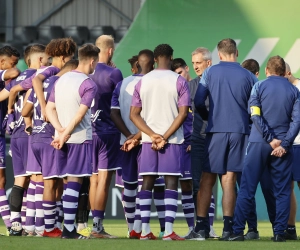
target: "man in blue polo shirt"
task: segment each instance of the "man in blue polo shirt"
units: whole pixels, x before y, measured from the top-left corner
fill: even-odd
[[[254,85],[249,102],[250,111],[253,124],[246,152],[245,160],[240,189],[234,214],[235,216],[233,230],[233,234],[229,237],[229,241],[244,241],[243,231],[245,227],[245,222],[249,215],[252,200],[255,194],[258,183],[264,170],[268,167],[273,185],[274,196],[276,200],[276,215],[273,224],[274,237],[272,241],[279,242],[285,241],[284,233],[289,217],[290,208],[291,180],[293,157],[292,143],[299,132],[300,124],[300,94],[297,88],[290,83],[285,77],[286,66],[284,60],[278,56],[274,56],[269,59],[266,68],[266,73],[267,79],[258,82]]]
[[[202,118],[208,120],[208,125],[206,131],[205,152],[205,156],[197,203],[197,220],[196,227],[186,239],[201,240],[205,240],[205,228],[204,223],[211,199],[212,189],[216,181],[217,175],[221,175],[221,182],[223,190],[223,197],[222,201],[224,226],[222,236],[219,240],[226,240],[231,235],[232,229],[233,215],[236,197],[235,187],[236,183],[236,174],[242,172],[244,153],[246,148],[249,131],[249,115],[247,109],[247,102],[250,96],[251,90],[257,78],[247,70],[241,67],[237,60],[238,52],[235,41],[231,39],[223,39],[218,44],[218,54],[220,59],[220,63],[210,67],[205,70],[199,84],[194,101],[195,106]],[[205,100],[209,95],[209,113],[205,105]]]

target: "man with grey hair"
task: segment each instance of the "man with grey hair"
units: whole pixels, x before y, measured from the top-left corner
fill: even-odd
[[[194,116],[193,125],[193,130],[191,142],[191,163],[193,182],[193,196],[195,208],[197,204],[197,195],[199,188],[200,177],[202,172],[202,166],[204,159],[204,150],[205,130],[207,126],[207,121],[203,120],[197,111],[194,107],[194,97],[198,87],[200,80],[205,69],[212,65],[212,56],[210,51],[206,48],[202,47],[197,47],[192,53],[192,59],[193,69],[198,76],[192,80],[188,82],[190,90]],[[214,202],[214,198],[212,195],[211,202],[209,212],[209,221],[207,220],[207,234],[209,231],[209,238],[218,238],[213,229],[214,211],[215,206]],[[207,101],[207,107],[208,105],[208,99]]]
[[[208,118],[208,122],[206,130],[205,147],[205,154],[197,202],[197,214],[196,227],[188,239],[201,240],[205,240],[205,220],[208,210],[210,202],[212,190],[218,175],[221,175],[221,181],[223,192],[223,196],[222,201],[224,226],[221,240],[227,240],[232,232],[233,214],[235,204],[236,194],[235,188],[236,182],[236,174],[242,171],[244,155],[250,130],[249,127],[248,100],[253,86],[257,79],[251,72],[241,67],[237,60],[238,52],[236,44],[233,39],[228,38],[220,41],[217,46],[220,63],[210,67],[205,70],[201,78],[194,100],[195,107],[204,120]],[[207,109],[205,101],[209,96],[209,112]]]

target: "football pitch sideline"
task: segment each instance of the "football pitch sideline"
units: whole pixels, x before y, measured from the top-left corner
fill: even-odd
[[[142,250],[156,250],[169,249],[174,250],[178,249],[182,250],[201,249],[210,249],[214,250],[227,249],[249,249],[253,250],[260,249],[268,250],[283,249],[300,249],[300,241],[289,241],[281,243],[275,243],[270,240],[272,233],[270,222],[259,222],[258,228],[260,235],[260,240],[237,242],[224,242],[211,239],[203,241],[164,241],[160,240],[152,241],[147,241],[133,240],[126,238],[127,232],[127,228],[125,220],[105,220],[105,230],[110,233],[119,237],[118,239],[100,239],[78,240],[68,240],[57,238],[23,237],[12,237],[0,236],[0,250],[44,250],[48,249],[55,250],[76,250],[103,249],[126,250],[128,249],[133,250],[137,249]],[[180,235],[185,235],[187,232],[187,228],[185,220],[176,220],[174,230]],[[152,219],[151,226],[153,233],[157,236],[159,233],[159,223],[154,219]],[[222,221],[215,221],[214,226],[215,230],[218,235],[221,235],[223,225]],[[1,234],[5,232],[5,228],[1,219],[0,230]],[[91,225],[92,221],[90,219],[89,224]]]

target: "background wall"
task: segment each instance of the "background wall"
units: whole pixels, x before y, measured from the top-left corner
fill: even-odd
[[[140,11],[126,36],[119,45],[115,54],[114,60],[126,75],[130,75],[130,69],[127,59],[136,54],[142,49],[148,48],[153,50],[159,43],[168,43],[174,48],[174,57],[183,57],[191,67],[191,52],[196,48],[201,46],[206,47],[213,52],[213,64],[218,62],[216,46],[221,39],[229,37],[234,39],[238,42],[239,56],[239,63],[248,58],[255,58],[260,64],[262,69],[260,78],[265,78],[264,70],[267,60],[270,56],[279,54],[289,63],[293,72],[296,76],[300,77],[300,62],[299,58],[300,52],[300,34],[297,25],[300,20],[298,12],[300,5],[300,0],[287,0],[283,2],[279,0],[189,0],[186,1],[176,0],[164,1],[158,0],[147,0]],[[194,71],[191,75],[195,76]]]
[[[59,25],[63,27],[71,25],[81,25],[88,26],[89,28],[95,25],[110,25],[116,28],[120,25],[127,25],[128,23],[114,13],[100,0],[73,0],[43,23],[41,25]],[[18,26],[31,25],[31,24],[50,10],[62,0],[15,0],[15,25]],[[140,7],[141,0],[110,0],[109,3],[122,12],[131,19],[133,19]]]

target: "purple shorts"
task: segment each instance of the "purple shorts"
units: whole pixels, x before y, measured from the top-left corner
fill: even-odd
[[[42,170],[43,179],[49,179],[57,177],[59,177],[59,172],[56,163],[56,149],[54,149],[51,145],[47,143],[37,142],[33,142],[31,145],[33,154],[34,154],[35,159],[39,166]]]
[[[5,153],[6,145],[5,137],[4,136],[0,136],[0,169],[6,168],[6,157]]]
[[[179,180],[187,180],[192,179],[191,170],[191,154],[190,150],[188,153],[186,150],[189,145],[185,144],[183,144],[183,168],[182,177],[179,178]]]
[[[60,177],[65,177],[69,176],[78,177],[91,176],[92,172],[92,145],[90,140],[90,143],[75,144],[71,143],[66,143],[61,149],[56,151],[56,164],[59,171]]]
[[[28,139],[28,160],[26,169],[26,173],[29,175],[36,174],[42,174],[42,169],[34,154],[32,150],[32,145],[31,140],[32,142],[32,136],[29,136]]]
[[[117,169],[115,173],[115,186],[119,187],[124,188],[124,184],[122,178],[122,169]]]
[[[142,149],[140,157],[140,175],[157,175],[161,176],[168,175],[178,176],[182,176],[183,146],[176,144],[166,144],[164,148],[158,151],[151,149],[151,143],[142,143]]]
[[[93,174],[97,174],[99,170],[100,171],[110,171],[114,170],[119,169],[118,164],[118,155],[120,151],[120,147],[119,143],[120,139],[120,134],[105,134],[101,135],[93,135],[93,140],[92,151],[93,157],[92,162]]]
[[[119,162],[118,167],[119,165],[122,169],[122,178],[124,182],[132,184],[138,182],[138,161],[137,159],[139,154],[141,150],[141,146],[137,146],[130,151],[129,152],[125,152],[121,150],[120,149],[119,156]]]
[[[12,154],[12,161],[14,173],[14,177],[26,176],[30,175],[26,173],[28,154],[28,137],[21,137],[19,138],[11,138],[11,144],[10,146]]]

